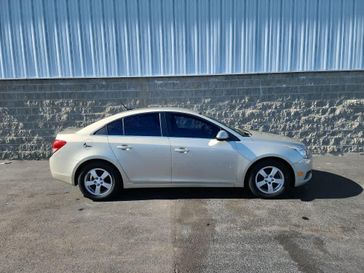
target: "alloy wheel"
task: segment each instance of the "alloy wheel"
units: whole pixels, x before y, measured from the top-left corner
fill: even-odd
[[[88,171],[84,178],[84,185],[86,190],[91,194],[95,196],[103,196],[108,194],[112,189],[112,187],[114,183],[113,179],[110,173],[104,169],[100,168],[93,168]]]
[[[255,177],[255,183],[258,190],[266,194],[273,194],[279,192],[282,188],[284,184],[284,176],[282,171],[278,168],[274,166],[267,166],[262,168],[258,171],[258,172]]]

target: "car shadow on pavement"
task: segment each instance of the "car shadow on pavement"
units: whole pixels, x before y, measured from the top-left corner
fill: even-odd
[[[110,201],[122,201],[164,199],[170,200],[171,199],[248,199],[255,198],[247,188],[242,189],[238,188],[156,188],[154,189],[145,188],[141,189],[125,189],[122,194]],[[356,196],[362,193],[363,189],[359,184],[349,179],[339,175],[323,171],[314,170],[312,180],[306,184],[300,187],[292,189],[291,191],[283,196],[275,199],[299,199],[303,201],[311,201],[317,199],[338,199]]]
[[[295,199],[300,199],[303,201],[311,201],[317,199],[339,199],[353,197],[358,195],[362,193],[363,189],[360,185],[352,180],[342,176],[332,173],[324,171],[314,170],[313,173],[313,177],[311,181],[301,187],[298,187],[291,190],[284,198]]]

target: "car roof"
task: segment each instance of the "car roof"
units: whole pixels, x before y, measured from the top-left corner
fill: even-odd
[[[152,107],[148,108],[142,108],[130,110],[118,113],[111,116],[109,116],[91,124],[78,131],[77,134],[88,134],[92,133],[107,124],[115,120],[128,116],[138,114],[156,112],[177,112],[191,114],[199,116],[201,116],[200,114],[194,111],[187,109],[175,107]]]
[[[189,109],[184,108],[172,107],[151,107],[147,108],[142,108],[130,110],[119,113],[121,116],[121,114],[125,114],[125,116],[135,114],[153,112],[170,112],[168,111],[175,112],[181,112],[185,113],[198,114],[197,112]],[[117,113],[116,115],[118,115]]]

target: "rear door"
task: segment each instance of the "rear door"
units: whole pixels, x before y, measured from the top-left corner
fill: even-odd
[[[202,118],[193,115],[175,112],[166,113],[166,121],[171,144],[172,164],[172,183],[198,185],[210,184],[212,186],[231,185],[236,183],[237,177],[238,155],[230,141],[219,141],[214,138],[221,128]]]
[[[156,112],[128,116],[108,124],[108,138],[109,144],[129,179],[130,183],[143,183],[158,184],[171,182],[171,156],[170,145],[168,137],[164,136],[162,131],[160,119],[160,113]]]

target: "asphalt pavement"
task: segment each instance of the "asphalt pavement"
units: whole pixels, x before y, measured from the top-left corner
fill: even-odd
[[[0,272],[32,272],[36,273],[49,272],[159,272],[240,272],[351,272],[364,273],[364,200],[362,191],[364,186],[364,154],[349,154],[342,156],[315,156],[314,177],[310,183],[279,199],[265,200],[255,198],[245,189],[149,189],[127,190],[116,200],[108,202],[94,202],[83,197],[78,188],[55,180],[51,178],[47,161],[0,161]]]

